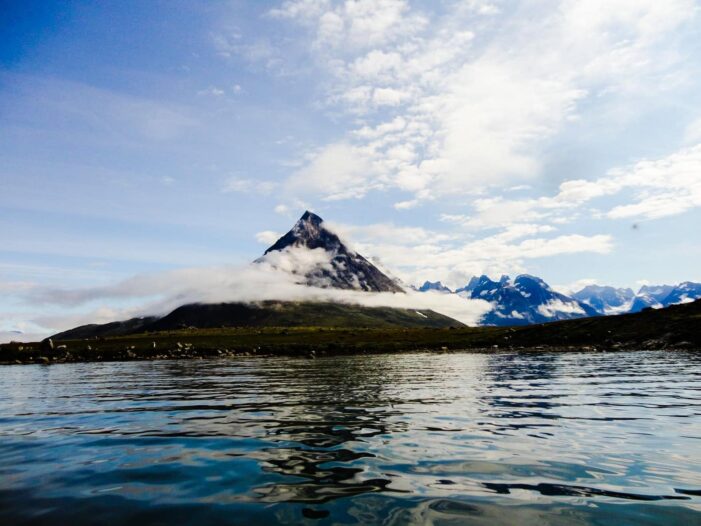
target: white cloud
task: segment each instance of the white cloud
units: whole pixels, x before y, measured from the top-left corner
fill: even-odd
[[[310,192],[317,192],[325,195],[327,200],[333,200],[362,197],[372,188],[377,186],[377,182],[372,182],[373,167],[366,157],[356,148],[344,143],[338,143],[329,145],[311,156],[308,165],[291,176],[287,183],[289,190],[305,193]]]
[[[214,47],[219,55],[225,58],[240,57],[253,65],[260,66],[272,73],[277,74],[281,74],[285,73],[284,66],[285,62],[281,56],[280,50],[266,37],[256,37],[248,41],[244,41],[243,36],[237,27],[221,29],[213,33],[211,36]],[[240,93],[240,91],[235,84],[233,89],[234,93]]]
[[[353,0],[340,2],[300,0],[284,1],[281,7],[271,10],[270,15],[278,18],[295,20],[309,27],[315,36],[313,46],[321,52],[352,49],[364,50],[409,37],[419,31],[428,23],[427,19],[418,14],[412,13],[407,2],[403,0]]]
[[[203,96],[209,96],[220,97],[224,95],[225,93],[226,92],[222,89],[217,87],[211,87],[198,91],[197,94]]]
[[[560,285],[552,285],[553,289],[558,292],[567,295],[571,295],[575,293],[580,291],[586,287],[592,285],[600,285],[599,279],[591,278],[582,278],[566,284]]]
[[[255,234],[256,241],[262,244],[271,245],[277,241],[281,236],[281,234],[269,230],[265,230],[267,231],[262,231]]]
[[[508,230],[518,225],[547,223],[551,225],[570,223],[580,216],[595,217],[594,212],[588,208],[590,201],[606,197],[616,197],[625,199],[627,203],[614,206],[597,215],[610,219],[627,219],[631,218],[654,219],[680,214],[701,205],[701,143],[655,160],[645,160],[610,170],[601,178],[590,180],[567,180],[560,184],[558,193],[553,196],[527,199],[506,199],[502,197],[479,198],[472,202],[473,214],[442,214],[440,220],[470,229],[499,228]]]
[[[415,199],[411,200],[401,201],[394,204],[393,207],[398,210],[405,210],[410,209],[415,207],[419,204],[419,200]]]
[[[555,197],[555,201],[568,201],[579,204],[600,196],[616,194],[625,190],[633,190],[633,202],[614,207],[605,214],[612,219],[639,217],[651,219],[680,214],[692,208],[701,206],[701,144],[678,151],[661,159],[640,161],[630,166],[612,170],[605,177],[592,181],[574,181],[562,183],[560,194]]]
[[[270,194],[276,187],[278,184],[272,181],[261,181],[233,176],[226,180],[223,186],[222,190],[225,194],[230,192],[239,193],[249,193]]]
[[[448,233],[417,227],[398,226],[390,223],[383,223],[361,226],[330,224],[342,237],[353,239],[353,246],[361,253],[372,258],[376,257],[406,283],[422,283],[429,275],[452,287],[463,286],[472,275],[488,274],[493,275],[520,273],[525,271],[525,265],[528,260],[562,255],[583,253],[608,254],[614,248],[611,236],[602,234],[589,236],[567,234],[551,237],[555,230],[552,226],[539,224],[513,224],[483,239],[474,239],[469,232],[459,231]]]
[[[548,317],[552,317],[560,313],[585,315],[585,310],[575,302],[565,302],[559,299],[555,299],[538,307],[538,312],[544,316]]]
[[[415,194],[407,203],[541,176],[547,142],[577,118],[582,101],[615,99],[622,107],[639,94],[669,88],[668,76],[679,73],[680,56],[675,51],[674,32],[697,13],[694,0],[623,0],[582,2],[567,0],[551,5],[515,4],[504,17],[495,2],[448,3],[445,12],[428,11],[404,0],[325,2],[290,1],[270,13],[278,19],[296,21],[310,33],[309,53],[331,78],[326,95],[329,106],[362,117],[358,127],[348,133],[346,147],[363,157],[362,163],[373,167],[363,177],[349,176],[339,193],[338,184],[305,188],[336,199],[364,196],[369,190],[393,187]],[[499,22],[489,33],[482,22],[486,16]],[[309,180],[318,180],[312,167]],[[588,111],[597,111],[597,106],[589,104]]]
[[[360,226],[340,224],[333,222],[325,221],[324,224],[333,231],[337,233],[345,239],[354,239],[356,243],[362,243],[368,241],[376,244],[383,243],[388,243],[409,244],[431,242],[442,242],[452,239],[452,235],[439,233],[420,227],[416,227],[398,226],[391,223],[379,223]]]
[[[290,207],[284,204],[280,204],[275,206],[274,211],[275,213],[280,214],[282,215],[287,214],[290,212]]]

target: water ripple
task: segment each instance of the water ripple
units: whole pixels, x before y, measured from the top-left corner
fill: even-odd
[[[212,524],[297,523],[307,520],[327,524],[516,524],[688,524],[701,521],[701,355],[692,353],[635,352],[625,353],[518,354],[420,353],[304,359],[251,357],[222,360],[139,362],[0,367],[0,521],[11,524],[174,523]]]

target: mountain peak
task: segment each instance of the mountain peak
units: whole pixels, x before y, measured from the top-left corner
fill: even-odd
[[[323,222],[322,218],[316,214],[308,210],[306,210],[298,222],[309,222],[318,226]]]
[[[287,258],[287,264],[282,266],[295,268],[293,273],[303,275],[307,285],[325,288],[351,289],[378,292],[405,292],[398,284],[365,258],[347,247],[336,234],[326,227],[321,217],[307,210],[289,231],[264,252],[264,256],[257,261],[266,261],[279,268],[282,258]],[[327,260],[322,262],[316,259],[317,263],[311,268],[301,268],[295,263],[305,258],[290,259],[292,249],[313,250],[316,258],[326,256]]]
[[[301,231],[306,231],[313,235],[319,235],[322,228],[323,220],[320,216],[307,210],[294,225],[293,230]]]
[[[307,210],[294,225],[293,228],[266,250],[265,254],[275,251],[280,251],[292,246],[303,246],[311,249],[322,248],[329,251],[337,250],[342,244],[337,235],[325,228],[321,217]]]

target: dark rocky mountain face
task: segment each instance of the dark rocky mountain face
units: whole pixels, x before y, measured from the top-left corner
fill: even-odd
[[[466,286],[456,289],[455,292],[465,297],[471,297],[472,292],[476,289],[484,290],[485,287],[489,288],[493,288],[493,286],[501,286],[509,281],[509,277],[503,274],[498,282],[493,281],[485,275],[480,276],[473,276]]]
[[[592,307],[600,314],[617,314],[628,311],[635,296],[633,290],[629,288],[617,288],[609,286],[590,285],[572,295],[573,298]]]
[[[405,292],[397,282],[386,275],[361,255],[350,249],[340,240],[338,236],[326,228],[321,217],[308,211],[306,211],[289,232],[276,241],[256,262],[266,262],[274,266],[279,258],[284,257],[296,249],[319,250],[328,257],[322,262],[314,264],[310,267],[292,271],[302,275],[304,284],[325,288],[333,288],[374,292]]]
[[[302,246],[311,249],[321,248],[327,251],[335,251],[341,249],[343,245],[338,236],[323,227],[323,220],[320,216],[308,211],[307,210],[295,224],[292,229],[279,239],[270,247],[265,251],[264,256],[271,252],[284,250],[289,247],[298,247]]]
[[[553,290],[542,279],[528,275],[519,275],[513,281],[507,276],[502,276],[499,281],[494,281],[484,275],[479,277],[473,277],[467,285],[456,290],[457,294],[470,299],[480,299],[490,302],[495,307],[482,319],[481,324],[502,326],[523,325],[598,315],[596,311],[589,306]]]

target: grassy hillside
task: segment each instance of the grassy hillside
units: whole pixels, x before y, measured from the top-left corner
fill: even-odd
[[[490,352],[502,349],[519,350],[573,350],[676,349],[701,350],[701,301],[627,315],[572,320],[524,327],[399,328],[395,327],[355,328],[349,327],[260,327],[181,329],[130,335],[56,341],[53,351],[44,343],[0,345],[0,362],[42,363],[74,361],[209,357],[215,356],[295,354],[307,356],[320,356],[324,354],[390,352],[417,350],[447,350],[470,349]]]
[[[53,340],[71,340],[98,337],[109,337],[148,332],[156,332],[194,327],[200,329],[235,327],[298,327],[302,326],[327,327],[360,327],[369,328],[412,327],[440,327],[463,326],[461,322],[430,310],[416,310],[385,307],[366,307],[357,305],[323,302],[291,302],[267,301],[253,304],[238,303],[192,304],[181,306],[164,317],[136,318],[130,320],[99,325],[86,325],[54,335]]]
[[[193,326],[199,328],[244,327],[261,327],[265,326],[288,327],[313,326],[320,327],[375,327],[379,328],[402,327],[440,327],[463,326],[461,322],[430,310],[416,310],[385,307],[368,307],[341,303],[285,302],[266,301],[258,304],[229,303],[213,304],[193,304],[180,307],[147,328],[153,331],[171,330],[186,326]]]

